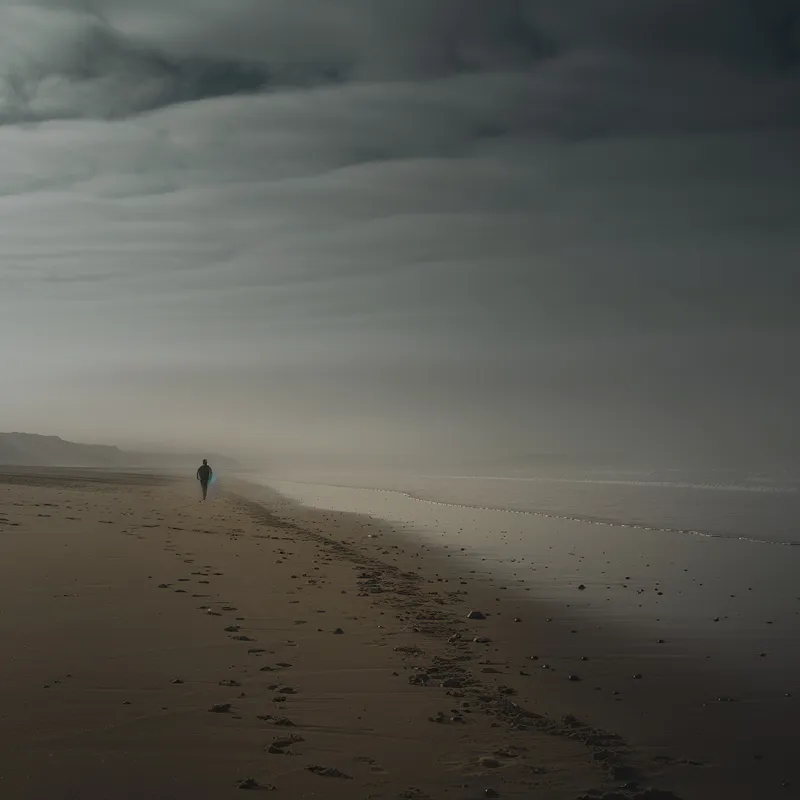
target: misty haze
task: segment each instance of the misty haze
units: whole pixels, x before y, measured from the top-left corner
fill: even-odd
[[[790,797],[800,784],[791,745],[798,723],[800,530],[800,9],[790,0],[0,0],[0,602],[8,613],[0,616],[0,795],[13,799],[236,798],[243,789],[289,798],[608,798],[688,800]]]

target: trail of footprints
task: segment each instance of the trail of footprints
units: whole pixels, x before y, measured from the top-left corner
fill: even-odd
[[[378,557],[371,558],[347,541],[329,539],[322,531],[302,530],[257,505],[242,500],[241,504],[255,519],[273,530],[283,529],[317,545],[318,552],[310,571],[289,576],[298,583],[290,594],[327,585],[322,566],[343,558],[357,568],[357,596],[394,611],[396,619],[412,632],[451,643],[451,656],[429,656],[417,646],[395,648],[401,658],[410,661],[405,666],[410,684],[443,687],[446,706],[428,719],[434,725],[467,726],[477,718],[492,719],[491,726],[513,734],[527,730],[576,740],[592,750],[599,765],[615,783],[635,774],[625,762],[627,747],[618,736],[588,726],[569,714],[559,722],[528,711],[512,700],[517,691],[489,676],[502,677],[510,665],[480,657],[473,644],[490,643],[490,638],[463,636],[464,622],[442,607],[458,602],[462,590],[448,591],[443,598],[438,591],[421,588],[422,579],[417,573],[408,573],[380,558],[395,555],[381,546]],[[246,632],[246,618],[237,615],[237,607],[210,593],[214,578],[224,575],[211,564],[203,564],[173,582],[158,583],[158,588],[184,594],[190,593],[181,586],[195,584],[209,591],[192,592],[190,597],[206,601],[196,607],[203,614],[220,618],[220,632],[234,642],[246,645],[245,655],[266,661],[257,670],[270,675],[265,701],[274,705],[272,712],[253,715],[276,731],[264,752],[271,757],[301,755],[304,736],[292,731],[296,723],[281,710],[301,690],[284,679],[293,663],[280,659],[279,651],[258,646],[258,640]],[[236,697],[226,697],[208,707],[207,712],[243,719],[235,701],[247,698],[249,666],[230,666],[241,674],[215,681],[222,690],[238,690]],[[484,779],[506,763],[527,763],[528,747],[502,741],[474,767]],[[275,565],[287,563],[295,555],[288,547],[294,540],[292,536],[256,534],[254,538],[285,542],[288,546],[275,548]],[[325,779],[349,780],[354,777],[336,767],[311,764],[304,767],[309,773]],[[178,550],[169,533],[163,548],[187,565],[195,564],[194,552]],[[277,790],[275,786],[247,776],[236,782],[240,790]],[[354,758],[374,774],[386,771],[368,755]],[[527,766],[535,787],[548,770],[533,763]],[[422,790],[412,787],[396,796],[419,799],[429,797]],[[630,780],[629,790],[617,796],[634,800],[639,797],[638,786]],[[243,532],[233,528],[226,537],[235,541]],[[485,797],[500,797],[495,789],[486,787]],[[290,639],[279,643],[289,649],[297,644]],[[297,619],[294,625],[308,625],[308,619]],[[675,796],[665,792],[658,797],[675,800]],[[171,681],[177,685],[185,682],[179,675]],[[481,677],[476,677],[469,668],[473,663]],[[340,635],[345,632],[339,627],[329,632]],[[289,604],[299,604],[301,600],[291,599]]]

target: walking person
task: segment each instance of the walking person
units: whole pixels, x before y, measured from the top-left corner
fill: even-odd
[[[201,484],[203,500],[205,501],[206,499],[209,481],[212,479],[213,472],[206,459],[203,459],[203,464],[197,469],[197,479]]]

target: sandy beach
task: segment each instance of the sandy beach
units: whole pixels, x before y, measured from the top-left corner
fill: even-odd
[[[0,473],[0,632],[4,649],[0,667],[0,794],[13,800],[129,798],[222,798],[250,791],[290,798],[564,798],[730,798],[791,796],[791,775],[755,742],[746,758],[723,735],[745,705],[711,696],[712,674],[689,682],[684,668],[652,658],[645,664],[609,631],[583,631],[564,609],[551,609],[481,580],[459,556],[430,548],[378,521],[343,513],[306,510],[259,486],[230,485],[210,503],[200,503],[194,482],[141,474],[32,470]],[[697,697],[699,740],[679,736],[695,721],[664,716],[675,690]],[[706,732],[720,729],[718,743]]]

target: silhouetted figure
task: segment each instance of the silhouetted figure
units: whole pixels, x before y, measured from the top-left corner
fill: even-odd
[[[197,469],[197,478],[200,482],[202,490],[203,500],[206,500],[208,485],[213,473],[206,459],[203,459],[203,464]]]

